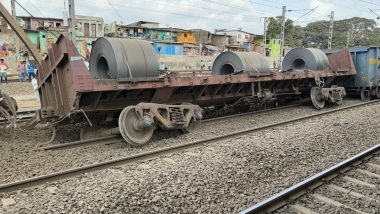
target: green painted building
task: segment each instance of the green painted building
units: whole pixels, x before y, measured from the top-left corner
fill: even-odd
[[[46,35],[44,31],[26,30],[25,31],[25,32],[33,44],[40,50],[46,50],[46,39],[45,41]]]
[[[50,31],[40,30],[24,30],[27,35],[31,41],[37,48],[39,50],[42,52],[46,52],[56,41],[60,35],[61,33],[62,35],[63,31],[56,31],[48,30]]]
[[[266,56],[269,57],[280,57],[281,47],[281,40],[279,39],[268,38],[266,42],[265,53]],[[255,37],[254,42],[256,45],[260,45],[263,46],[264,44],[264,36],[258,35],[256,36]]]
[[[150,40],[155,41],[178,41],[178,37],[179,35],[174,28],[150,28],[152,29],[147,29],[148,35],[150,36]]]

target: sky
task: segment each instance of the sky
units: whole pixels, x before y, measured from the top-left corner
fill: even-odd
[[[369,8],[373,10],[380,15],[380,0],[266,0],[76,0],[75,7],[77,15],[98,16],[104,18],[105,23],[115,22],[126,24],[141,20],[148,21],[159,22],[161,27],[174,27],[186,29],[204,29],[212,32],[216,29],[229,29],[229,30],[241,28],[245,31],[256,34],[263,34],[263,17],[269,17],[280,16],[282,13],[282,5],[287,7],[286,17],[296,20],[296,24],[303,26],[307,25],[307,23],[319,20],[330,20],[329,15],[334,11],[336,20],[357,16],[376,20],[377,16],[368,9]],[[34,16],[63,18],[64,0],[16,0],[22,5]],[[17,5],[16,10],[16,15],[28,15]],[[10,0],[0,0],[7,7],[10,11]]]

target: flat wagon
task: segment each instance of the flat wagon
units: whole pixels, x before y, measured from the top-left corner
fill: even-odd
[[[223,104],[233,104],[244,98],[254,99],[258,101],[277,99],[281,97],[296,96],[310,96],[317,102],[313,102],[317,108],[323,108],[326,100],[336,103],[340,102],[344,94],[344,88],[339,87],[356,73],[349,53],[345,50],[328,56],[332,67],[325,70],[297,72],[275,72],[265,75],[257,76],[245,73],[211,76],[199,76],[195,75],[184,77],[173,75],[158,77],[120,78],[116,79],[94,79],[71,41],[62,35],[49,51],[47,55],[42,62],[38,76],[41,101],[40,119],[56,123],[75,118],[78,115],[86,119],[91,126],[96,127],[118,120],[118,126],[107,130],[110,132],[120,132],[129,144],[140,145],[146,143],[153,134],[154,127],[158,126],[164,129],[186,129],[190,124],[198,122],[202,117],[201,107]],[[315,87],[321,90],[310,90]]]

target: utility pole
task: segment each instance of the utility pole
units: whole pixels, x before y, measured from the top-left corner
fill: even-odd
[[[264,19],[264,44],[263,42],[264,50],[265,50],[264,55],[266,55],[267,38],[267,28],[269,20],[270,17],[262,17],[260,18]]]
[[[285,35],[285,31],[286,15],[286,6],[283,6],[282,9],[282,17],[281,34],[281,41],[280,58],[279,66],[280,70],[282,67],[283,55],[284,49]]]
[[[16,20],[16,11],[15,4],[15,0],[11,0],[11,12],[14,19]]]
[[[334,22],[334,11],[331,11],[330,20],[329,34],[328,43],[328,49],[331,49],[332,47],[333,32]]]
[[[76,39],[76,31],[75,14],[75,5],[74,0],[68,0],[69,14],[69,20],[68,18],[69,24],[69,31],[71,38],[71,39],[75,46],[75,48],[77,44]]]

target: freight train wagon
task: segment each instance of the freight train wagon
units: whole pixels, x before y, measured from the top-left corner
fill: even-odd
[[[346,82],[345,86],[347,92],[353,94],[360,94],[362,101],[368,100],[374,97],[376,98],[380,98],[380,46],[363,46],[361,47],[354,47],[348,49],[350,53],[354,63],[357,73],[355,77]],[[325,50],[325,54],[329,55],[340,50]]]
[[[87,122],[90,127],[84,129],[85,133],[108,134],[119,133],[129,143],[133,145],[142,145],[149,141],[156,127],[164,129],[186,129],[202,119],[202,111],[200,107],[204,107],[222,104],[234,104],[242,100],[248,99],[253,102],[262,102],[266,100],[274,100],[284,97],[290,97],[311,96],[314,105],[318,108],[322,108],[327,100],[340,105],[345,89],[339,86],[356,74],[352,61],[347,49],[330,55],[328,60],[331,67],[321,70],[314,70],[263,73],[257,72],[248,73],[243,70],[232,69],[234,64],[228,56],[220,67],[229,73],[224,75],[183,77],[174,75],[162,76],[157,76],[158,64],[149,42],[115,39],[100,38],[95,44],[91,53],[90,70],[85,66],[82,58],[71,41],[66,36],[61,36],[48,52],[41,64],[40,71],[38,75],[41,109],[38,119],[56,124],[69,121],[76,122],[81,119]],[[251,63],[237,53],[235,61],[245,64]]]

